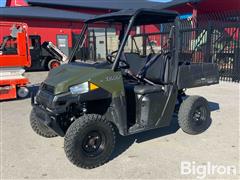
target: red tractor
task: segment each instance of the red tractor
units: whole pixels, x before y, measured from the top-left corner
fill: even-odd
[[[27,25],[23,23],[13,22],[0,22],[1,32],[5,33],[6,29],[10,30],[11,32],[9,36],[4,36],[3,41],[0,46],[0,100],[12,99],[19,98],[24,98],[28,96],[29,92],[28,88],[26,87],[29,81],[25,76],[24,78],[25,67],[31,67],[31,60],[28,41],[28,29]]]

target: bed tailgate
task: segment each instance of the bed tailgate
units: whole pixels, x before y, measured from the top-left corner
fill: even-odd
[[[190,64],[186,65],[184,64],[179,66],[179,68],[177,80],[178,88],[180,89],[198,87],[211,85],[220,83],[219,82],[219,73],[217,64],[211,63],[198,63],[194,64]]]

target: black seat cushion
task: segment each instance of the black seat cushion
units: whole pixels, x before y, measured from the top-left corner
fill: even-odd
[[[136,85],[138,86],[134,86],[134,92],[137,94],[141,94],[141,95],[153,93],[159,92],[163,90],[163,86],[159,85],[154,86],[150,85]]]

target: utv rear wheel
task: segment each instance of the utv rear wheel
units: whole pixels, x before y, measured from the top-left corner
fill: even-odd
[[[50,129],[41,122],[36,115],[37,114],[33,111],[35,110],[32,110],[30,116],[30,124],[35,133],[36,133],[41,136],[48,138],[56,137],[58,135]]]
[[[184,132],[194,135],[199,134],[207,130],[211,123],[210,112],[208,105],[208,103],[206,99],[202,97],[198,96],[190,96],[185,100],[184,100],[180,107],[178,115],[178,121],[179,125]]]
[[[91,169],[100,166],[109,161],[110,157],[113,152],[115,145],[115,132],[114,128],[111,123],[106,120],[103,116],[94,114],[88,114],[90,115],[85,115],[74,121],[68,129],[65,136],[64,147],[67,158],[75,165],[79,167],[87,169]]]

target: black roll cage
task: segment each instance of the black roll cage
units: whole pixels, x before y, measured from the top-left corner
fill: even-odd
[[[69,62],[72,62],[76,52],[79,47],[83,42],[85,38],[85,33],[87,29],[89,24],[92,23],[104,21],[107,22],[118,22],[122,23],[122,28],[128,21],[128,25],[126,30],[123,34],[125,35],[120,39],[120,45],[114,62],[112,68],[113,71],[116,71],[119,64],[120,58],[125,46],[131,30],[134,25],[143,25],[154,24],[151,20],[146,23],[146,24],[141,22],[146,20],[143,20],[137,21],[138,17],[142,14],[146,13],[146,15],[152,15],[156,14],[156,16],[160,16],[164,22],[174,22],[175,20],[175,37],[179,37],[179,20],[180,19],[176,18],[178,14],[174,12],[170,11],[166,11],[153,9],[138,9],[138,10],[124,10],[117,12],[104,15],[97,16],[94,18],[87,20],[84,25],[79,38],[69,58]],[[173,84],[174,82],[175,84],[177,75],[178,58],[180,43],[179,45],[180,41],[179,38],[175,38],[175,47],[171,47],[171,53],[173,56],[173,63],[170,64],[175,68],[173,68],[172,77],[171,79]],[[153,19],[154,23],[162,23],[162,21],[157,19]],[[122,14],[125,12],[123,11],[126,11],[126,14]],[[124,28],[121,29],[124,31]],[[122,20],[120,19],[122,16]],[[114,19],[116,18],[117,20]]]

